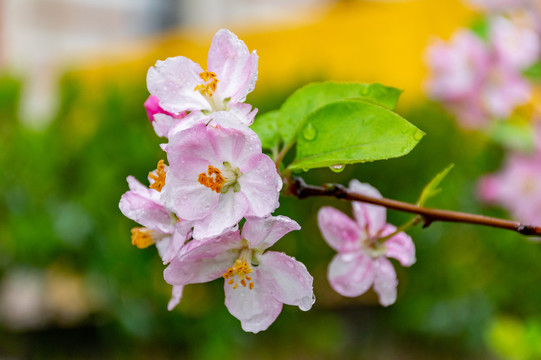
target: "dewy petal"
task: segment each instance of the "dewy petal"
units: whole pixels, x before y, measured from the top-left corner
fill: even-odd
[[[386,249],[385,256],[394,258],[400,262],[404,266],[408,267],[415,263],[416,259],[415,254],[415,246],[410,236],[403,232],[399,232],[399,233],[385,241],[385,247]],[[382,238],[393,233],[396,231],[396,227],[390,224],[387,224],[381,234]]]
[[[170,131],[179,121],[171,116],[163,113],[158,113],[154,115],[154,119],[152,123],[155,133],[160,137],[168,137]]]
[[[260,250],[264,250],[270,247],[286,234],[294,230],[300,230],[300,225],[293,220],[285,216],[278,216],[274,217],[270,215],[264,218],[254,217],[247,217],[241,233],[241,238],[248,240],[251,248],[256,248]]]
[[[248,94],[254,89],[257,78],[258,57],[255,51],[250,54],[248,49],[243,41],[230,31],[225,29],[220,29],[215,35],[210,46],[207,63],[208,70],[217,74],[218,82],[216,93],[224,100],[230,98],[231,103],[243,102]]]
[[[177,222],[175,226],[175,230],[172,235],[166,239],[161,240],[156,243],[158,250],[164,264],[168,263],[175,257],[176,257],[182,247],[188,239],[191,233],[192,223],[191,221],[180,220],[182,221]]]
[[[353,297],[360,296],[368,290],[374,281],[375,275],[374,263],[372,258],[360,251],[357,252],[338,254],[334,257],[329,265],[328,272],[328,279],[331,286],[335,291],[344,296],[349,297]]]
[[[224,194],[220,194],[218,204],[214,210],[206,217],[200,220],[195,221],[194,224],[193,237],[196,239],[202,239],[219,235],[229,228],[233,227],[235,225],[242,219],[248,208],[248,202],[242,193],[236,193],[233,191],[229,191]]]
[[[241,326],[244,331],[256,333],[267,329],[273,323],[280,313],[282,308],[282,303],[274,298],[270,291],[261,283],[259,270],[257,270],[250,274],[255,285],[252,290],[248,287],[238,286],[235,290],[232,285],[226,283],[224,284],[225,300],[225,304],[231,314],[241,321]]]
[[[169,311],[173,310],[179,303],[182,297],[183,290],[184,286],[182,285],[173,285],[172,294],[172,295],[167,307]]]
[[[159,192],[145,187],[134,178],[129,175],[128,180],[131,190],[122,195],[119,205],[120,210],[125,216],[150,229],[164,233],[172,233],[174,227],[170,212],[159,202]]]
[[[222,164],[211,144],[215,141],[210,136],[204,124],[199,124],[187,130],[175,134],[170,137],[167,151],[169,166],[164,187],[161,192],[161,196],[165,204],[175,212],[180,218],[188,220],[198,220],[207,216],[218,206],[219,195],[199,183],[198,178],[199,174],[207,172],[209,165]]]
[[[283,253],[269,251],[258,257],[260,263],[257,271],[259,277],[255,287],[260,286],[265,286],[270,292],[275,299],[285,304],[297,306],[304,311],[310,310],[315,300],[313,292],[313,278],[306,269],[305,265],[291,257]]]
[[[256,108],[252,108],[251,104],[241,103],[234,103],[229,106],[229,112],[238,116],[242,119],[243,125],[247,126],[251,126],[259,109]]]
[[[374,281],[374,290],[378,295],[380,304],[384,306],[388,306],[392,304],[396,301],[397,293],[397,287],[398,281],[396,277],[396,273],[390,261],[384,257],[380,257],[374,261],[374,264],[376,269],[376,273]]]
[[[363,229],[365,229],[370,238],[377,236],[377,233],[383,228],[386,223],[386,209],[383,207],[354,201],[352,202],[353,212],[359,226]],[[378,198],[382,198],[382,197],[378,190],[366,183],[362,183],[355,179],[350,181],[349,190],[361,194]]]
[[[243,174],[238,180],[240,187],[240,192],[246,196],[250,206],[246,216],[254,216],[263,217],[273,212],[279,205],[279,193],[282,186],[282,181],[278,174],[274,162],[266,155],[261,153],[251,157],[241,169]]]
[[[147,86],[150,93],[159,99],[159,105],[165,110],[172,113],[180,113],[184,111],[203,110],[212,110],[211,105],[199,91],[195,91],[195,87],[199,84],[204,83],[199,74],[204,71],[199,65],[184,57],[178,56],[179,57],[169,58],[164,61],[157,61],[155,66],[150,68],[147,74]]]
[[[201,283],[211,281],[222,276],[225,271],[233,264],[238,255],[238,250],[242,246],[239,231],[227,233],[221,236],[201,241],[193,240],[185,245],[181,250],[178,257],[174,258],[164,272],[164,278],[167,283],[174,285],[185,285],[193,283]]]
[[[334,249],[339,252],[349,252],[357,250],[360,250],[362,241],[367,239],[367,234],[359,228],[358,224],[351,219],[345,214],[338,210],[332,207],[322,207],[319,211],[317,216],[319,228],[325,241]]]

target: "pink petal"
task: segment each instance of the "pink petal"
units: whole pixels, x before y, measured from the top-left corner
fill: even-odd
[[[384,306],[388,306],[392,304],[396,301],[397,293],[397,287],[398,281],[396,277],[396,273],[390,261],[383,257],[380,257],[374,261],[376,272],[374,283],[374,290],[378,295],[380,304]]]
[[[181,250],[178,257],[172,259],[171,264],[164,270],[164,278],[167,283],[174,285],[185,285],[193,283],[201,283],[211,281],[215,279],[220,278],[227,269],[232,266],[235,260],[238,256],[238,251],[233,251],[241,248],[241,240],[238,231],[228,233],[218,237],[209,239],[203,241],[193,240],[185,245]]]
[[[361,242],[366,239],[366,235],[363,230],[362,232],[356,223],[346,215],[340,211],[332,207],[322,207],[318,212],[318,225],[324,239],[332,248],[339,252],[349,252],[359,250],[361,247]]]
[[[369,238],[373,238],[377,236],[378,232],[386,225],[386,209],[383,207],[354,201],[352,203],[354,215],[361,229],[365,230]],[[382,198],[382,197],[378,190],[366,183],[360,183],[358,180],[354,179],[350,181],[349,190],[353,191],[357,193],[377,198]]]
[[[241,321],[241,326],[244,331],[256,333],[267,329],[273,323],[280,313],[282,308],[282,303],[274,298],[270,290],[260,284],[259,277],[259,271],[257,270],[250,274],[255,285],[253,289],[239,285],[235,290],[232,284],[225,283],[224,287],[225,297],[225,304],[231,314]]]
[[[173,221],[171,217],[171,213],[159,202],[159,193],[155,190],[146,188],[131,176],[127,179],[133,189],[122,195],[119,205],[120,210],[125,216],[150,229],[164,233],[173,233]]]
[[[210,110],[212,109],[209,103],[200,92],[194,90],[197,85],[203,83],[200,74],[203,70],[200,66],[189,59],[179,56],[180,57],[169,58],[164,61],[157,61],[155,67],[151,67],[147,74],[147,86],[150,93],[159,99],[159,105],[165,110],[172,113],[180,113],[184,111],[203,110]]]
[[[267,155],[260,153],[247,160],[240,169],[244,173],[238,180],[240,187],[240,192],[244,194],[249,203],[249,208],[245,216],[254,216],[263,217],[273,212],[279,205],[279,200],[280,190],[282,186],[282,181],[278,174],[274,163]]]
[[[368,290],[374,281],[375,275],[375,270],[374,261],[367,255],[360,251],[351,253],[338,254],[334,257],[329,265],[328,272],[328,279],[331,286],[335,291],[344,296],[349,297],[353,297],[360,296]]]
[[[172,295],[167,307],[169,311],[173,310],[179,303],[182,297],[183,290],[184,286],[182,285],[174,285],[172,291]]]
[[[202,239],[219,235],[228,229],[234,226],[242,219],[248,208],[248,202],[243,194],[240,192],[235,193],[235,192],[231,190],[224,194],[220,194],[218,203],[216,207],[208,216],[200,220],[194,221],[193,237],[196,239]]]
[[[255,51],[250,54],[244,42],[238,39],[236,35],[225,29],[221,29],[215,35],[210,46],[207,63],[208,70],[216,73],[219,81],[216,92],[219,93],[222,100],[229,98],[232,103],[243,102],[248,94],[254,89],[257,78],[258,57]]]
[[[289,305],[297,306],[304,311],[310,310],[315,300],[313,292],[313,278],[308,272],[304,264],[283,253],[270,251],[258,257],[260,264],[257,271],[259,276],[255,286],[265,286],[276,300]]]
[[[243,227],[241,237],[248,240],[251,248],[256,248],[260,250],[264,250],[270,247],[286,234],[294,230],[300,230],[300,227],[298,223],[284,216],[268,216],[264,218],[254,217],[247,217]]]
[[[416,259],[415,254],[415,246],[410,236],[403,232],[399,232],[399,233],[385,241],[385,245],[386,251],[385,256],[394,258],[400,262],[404,266],[408,267],[415,263]],[[392,225],[388,224],[385,229],[381,234],[383,237],[391,234],[396,231],[396,227]]]
[[[169,263],[173,258],[177,256],[180,250],[188,239],[191,234],[192,222],[190,221],[183,220],[176,223],[175,230],[170,238],[161,240],[156,244],[160,255],[164,264]]]

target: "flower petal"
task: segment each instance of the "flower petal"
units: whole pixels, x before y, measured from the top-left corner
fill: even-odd
[[[203,110],[211,110],[211,106],[199,91],[195,91],[195,87],[199,84],[204,83],[199,74],[204,71],[200,66],[189,59],[181,56],[169,58],[164,61],[157,61],[155,66],[150,68],[147,74],[147,86],[150,93],[159,99],[159,106],[166,111],[174,113],[180,113],[184,111]]]
[[[251,157],[241,169],[243,174],[238,180],[240,187],[240,192],[244,194],[249,203],[249,208],[245,216],[254,216],[263,217],[273,212],[279,205],[279,193],[282,186],[282,181],[276,170],[275,163],[266,155],[261,153]]]
[[[229,191],[224,194],[220,194],[218,203],[216,207],[208,216],[200,220],[194,221],[194,226],[193,235],[194,239],[202,239],[219,235],[229,228],[233,227],[242,219],[248,208],[248,202],[242,193],[236,193],[233,191]]]
[[[397,293],[397,287],[398,281],[396,277],[396,273],[390,261],[384,257],[380,257],[374,261],[376,272],[374,283],[374,290],[378,295],[380,304],[384,306],[388,306],[392,304],[396,301]]]
[[[361,242],[366,239],[366,234],[359,228],[357,224],[345,214],[338,210],[332,207],[322,207],[318,212],[318,225],[324,239],[332,248],[339,252],[349,252],[359,250],[361,247]]]
[[[404,266],[408,267],[415,263],[416,259],[415,254],[415,246],[410,236],[403,232],[399,232],[399,233],[385,241],[385,247],[386,249],[385,256],[394,258],[400,262]],[[396,231],[396,227],[388,223],[380,235],[385,236],[390,235]]]
[[[156,243],[156,246],[164,264],[168,263],[175,257],[176,257],[180,250],[188,239],[191,234],[192,222],[183,220],[184,221],[177,222],[175,226],[175,230],[171,237],[164,238]]]
[[[209,71],[215,72],[219,81],[216,92],[219,93],[223,100],[230,97],[232,103],[243,102],[248,94],[254,89],[257,78],[258,57],[255,51],[250,54],[248,49],[243,41],[230,31],[225,29],[221,29],[215,35],[210,46],[207,63]]]
[[[363,229],[365,229],[370,238],[376,237],[379,231],[383,228],[386,223],[386,209],[383,207],[354,201],[352,202],[353,212],[359,226]],[[355,179],[350,181],[349,190],[365,195],[378,198],[382,198],[382,197],[378,190],[366,183],[362,183]]]
[[[313,292],[313,278],[306,269],[305,265],[291,257],[283,253],[270,251],[258,257],[260,264],[257,270],[258,276],[258,280],[254,286],[265,286],[270,292],[275,299],[285,304],[298,306],[301,310],[305,311],[310,310],[315,300]]]
[[[184,286],[182,285],[173,285],[172,294],[172,295],[167,307],[169,311],[173,310],[180,302],[182,295]]]
[[[128,180],[131,190],[122,195],[119,205],[120,210],[125,216],[150,229],[164,233],[172,233],[174,228],[171,214],[159,201],[159,192],[155,190],[147,188],[130,175]]]
[[[293,220],[285,216],[278,216],[274,217],[270,215],[264,218],[254,217],[246,217],[246,221],[243,227],[241,237],[248,240],[251,248],[256,248],[260,250],[264,250],[270,247],[286,234],[294,230],[300,230],[300,225]]]
[[[256,333],[267,329],[273,323],[280,313],[282,308],[282,303],[274,298],[270,291],[266,287],[261,285],[259,280],[259,272],[257,271],[251,274],[252,279],[255,285],[253,289],[247,287],[239,286],[234,290],[233,285],[225,282],[224,286],[225,298],[225,304],[231,314],[241,321],[241,326],[244,331]]]
[[[353,297],[360,296],[368,290],[374,281],[375,276],[374,261],[367,255],[360,251],[353,253],[338,254],[332,259],[328,269],[328,279],[332,288],[341,295],[348,297]]]
[[[233,251],[241,248],[241,241],[239,231],[230,232],[221,236],[201,241],[193,240],[185,245],[180,251],[179,255],[171,261],[170,265],[164,270],[164,278],[167,283],[174,285],[185,285],[193,283],[201,283],[211,281],[222,276],[225,271],[233,264],[238,255],[238,251]]]

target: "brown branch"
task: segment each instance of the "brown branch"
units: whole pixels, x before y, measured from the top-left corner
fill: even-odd
[[[323,186],[307,185],[302,178],[294,178],[289,188],[289,193],[301,199],[316,196],[326,196],[353,201],[358,201],[382,206],[391,209],[420,215],[424,221],[424,227],[428,226],[433,222],[438,221],[464,223],[474,224],[487,226],[511,230],[519,233],[523,235],[541,235],[541,227],[525,224],[519,222],[473,214],[446,210],[427,208],[395,200],[383,198],[376,198],[354,192],[339,184],[327,184]]]

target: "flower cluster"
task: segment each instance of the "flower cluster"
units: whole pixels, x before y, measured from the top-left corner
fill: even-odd
[[[497,14],[488,19],[487,39],[483,39],[471,30],[463,29],[455,33],[448,43],[436,39],[427,50],[427,61],[431,74],[427,84],[428,93],[432,98],[441,102],[445,108],[455,115],[462,126],[466,128],[482,128],[487,126],[492,119],[508,119],[517,107],[527,104],[531,97],[532,84],[523,76],[523,72],[537,61],[541,53],[541,43],[535,22],[523,16],[519,18]]]
[[[397,231],[396,227],[386,222],[386,208],[357,202],[352,202],[355,220],[350,219],[347,215],[331,207],[322,207],[318,213],[318,222],[321,233],[328,244],[339,253],[331,261],[328,270],[328,279],[333,289],[341,295],[349,297],[355,297],[363,294],[373,285],[374,291],[378,294],[380,305],[388,306],[394,303],[397,295],[396,288],[398,283],[395,270],[388,258],[393,258],[397,260],[404,266],[409,267],[415,262],[415,248],[411,238],[403,232]],[[381,198],[379,191],[368,184],[361,183],[357,180],[352,180],[349,187],[351,191],[377,198]]]
[[[155,244],[164,263],[168,265],[164,273],[165,280],[173,286],[173,293],[169,306],[170,310],[179,302],[185,285],[224,278],[225,302],[230,313],[239,319],[244,330],[256,333],[269,327],[280,313],[283,304],[294,305],[309,311],[314,301],[312,286],[313,280],[303,264],[285,254],[266,250],[290,231],[301,229],[296,222],[286,217],[270,215],[278,206],[282,181],[272,160],[262,152],[262,145],[257,135],[250,128],[257,110],[244,103],[246,97],[254,88],[257,77],[258,57],[255,51],[250,53],[244,43],[228,30],[222,29],[214,36],[208,55],[207,69],[182,56],[159,61],[148,70],[147,81],[150,96],[145,104],[147,113],[157,135],[167,138],[168,143],[161,146],[167,155],[167,166],[162,159],[155,170],[149,174],[149,187],[144,186],[132,177],[128,177],[129,191],[122,196],[119,207],[125,215],[143,226],[132,230],[132,243],[141,249]],[[241,230],[239,223],[245,219]]]
[[[499,205],[509,211],[515,219],[533,224],[538,223],[541,212],[541,176],[541,128],[537,128],[537,141],[538,145],[534,152],[530,154],[526,154],[515,152],[509,154],[505,161],[503,168],[498,172],[484,176],[479,182],[478,190],[480,199],[488,204]]]

